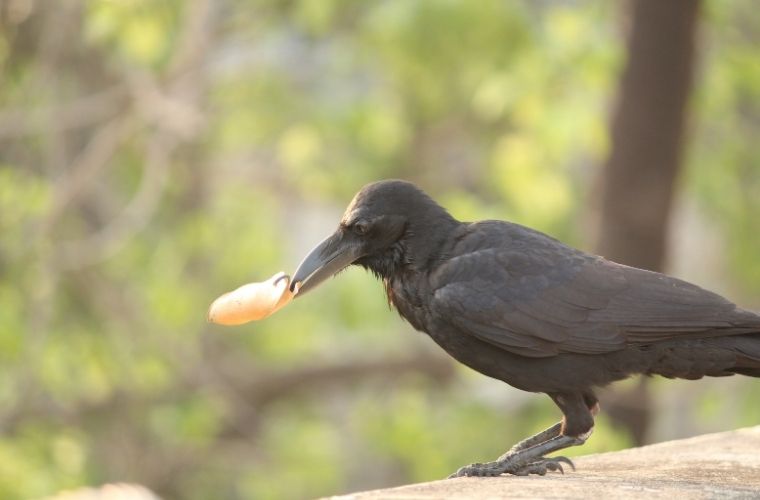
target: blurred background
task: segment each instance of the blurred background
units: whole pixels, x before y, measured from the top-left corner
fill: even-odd
[[[0,0],[0,498],[35,498],[68,488],[118,481],[140,483],[166,498],[304,498],[441,478],[468,462],[493,459],[518,440],[555,422],[561,416],[548,397],[521,392],[457,365],[388,308],[380,284],[361,269],[350,270],[263,322],[228,329],[206,324],[206,306],[222,292],[293,269],[308,249],[333,230],[345,205],[364,183],[393,176],[415,181],[461,220],[502,218],[534,227],[575,246],[625,263],[665,271],[721,293],[749,309],[760,310],[760,13],[752,0],[712,1],[322,0]],[[760,423],[760,379],[734,378],[701,381],[631,380],[604,391],[595,434],[577,455]]]

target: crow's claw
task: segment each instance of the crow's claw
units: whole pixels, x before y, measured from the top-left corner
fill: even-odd
[[[526,465],[525,466],[514,471],[515,472],[509,471],[511,473],[518,476],[526,476],[532,474],[540,475],[542,476],[549,472],[557,471],[564,474],[563,463],[570,466],[574,471],[575,469],[574,464],[567,457],[553,457],[551,458],[544,458]]]

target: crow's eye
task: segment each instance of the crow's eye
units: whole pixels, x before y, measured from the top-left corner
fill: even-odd
[[[356,235],[361,236],[366,235],[369,230],[368,224],[366,222],[358,221],[359,222],[355,222],[352,226],[352,230]]]

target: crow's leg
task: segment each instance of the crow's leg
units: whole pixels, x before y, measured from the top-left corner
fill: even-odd
[[[544,442],[560,434],[563,422],[561,421],[548,428],[515,444],[512,448],[500,457],[497,461],[517,452],[527,449]]]
[[[565,415],[562,421],[547,429],[518,443],[494,462],[472,464],[461,468],[449,477],[472,476],[495,476],[505,473],[520,475],[536,474],[543,475],[550,470],[563,472],[562,463],[567,464],[574,468],[572,462],[564,457],[545,458],[547,454],[569,447],[583,444],[593,431],[593,417],[598,411],[597,399],[590,393],[549,394]]]

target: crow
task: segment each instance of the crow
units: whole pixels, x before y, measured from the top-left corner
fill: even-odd
[[[464,466],[449,477],[544,474],[572,464],[566,457],[545,457],[550,453],[584,443],[592,433],[599,405],[593,389],[638,374],[690,379],[741,374],[760,378],[760,317],[705,289],[666,275],[630,267],[572,248],[549,236],[519,224],[495,220],[460,222],[411,182],[386,180],[365,185],[353,198],[334,233],[322,241],[302,260],[293,277],[292,288],[301,296],[349,265],[359,265],[383,281],[389,303],[416,329],[427,334],[452,357],[476,371],[525,391],[546,393],[562,411],[562,421],[516,444],[495,461]]]

